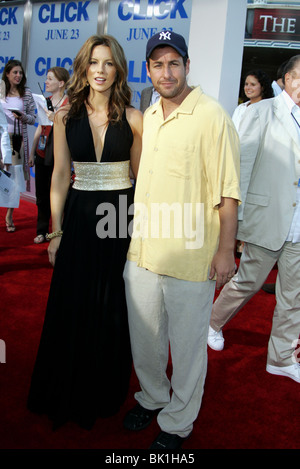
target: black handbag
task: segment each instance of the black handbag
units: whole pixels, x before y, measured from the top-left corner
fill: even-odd
[[[13,154],[18,154],[18,158],[21,158],[20,154],[20,150],[22,145],[23,138],[21,133],[20,132],[20,124],[19,119],[15,119],[14,122],[14,132],[12,136],[12,140]],[[16,123],[17,120],[17,125]]]
[[[53,166],[54,162],[54,158],[53,151],[54,153],[53,140],[53,127],[51,127],[51,129],[48,135],[45,151],[45,158],[44,162],[45,166]]]

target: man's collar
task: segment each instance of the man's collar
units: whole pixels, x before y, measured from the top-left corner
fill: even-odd
[[[290,112],[291,112],[294,107],[294,106],[298,106],[296,104],[290,96],[284,89],[282,92],[282,95],[286,104],[287,105]]]
[[[192,87],[193,89],[192,90],[186,97],[183,101],[172,113],[176,113],[176,115],[180,113],[185,114],[192,114],[192,113],[200,95],[204,93],[203,92],[200,86],[196,86],[198,87]],[[156,113],[157,112],[161,112],[161,115],[163,115],[162,104],[162,99],[159,99],[159,101],[153,105],[151,110],[152,114]]]

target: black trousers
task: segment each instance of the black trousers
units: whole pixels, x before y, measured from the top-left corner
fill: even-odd
[[[50,198],[50,193],[51,179],[53,170],[53,166],[46,166],[44,163],[44,159],[36,155],[35,166],[35,175],[36,197],[36,204],[38,209],[37,220],[37,235],[46,235],[46,233],[49,233],[49,225],[51,217]]]

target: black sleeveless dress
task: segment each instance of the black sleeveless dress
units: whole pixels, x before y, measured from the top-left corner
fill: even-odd
[[[129,235],[124,236],[124,226],[122,230],[122,237],[118,237],[118,225],[116,230],[117,236],[101,239],[97,236],[96,227],[102,217],[96,213],[100,203],[115,207],[117,223],[120,218],[130,223],[131,219],[128,215],[128,208],[133,202],[133,187],[127,189],[87,191],[71,189],[66,203],[63,227],[63,234],[53,273],[43,330],[32,378],[28,401],[28,407],[32,412],[48,414],[56,428],[69,420],[74,421],[84,428],[91,428],[98,417],[106,417],[117,413],[127,395],[132,366],[123,275],[123,270],[130,239]],[[71,119],[66,126],[66,135],[73,162],[96,162],[92,133],[85,107],[82,108],[82,119]],[[129,160],[133,136],[124,111],[123,121],[116,125],[109,124],[106,134],[101,162],[119,162]]]

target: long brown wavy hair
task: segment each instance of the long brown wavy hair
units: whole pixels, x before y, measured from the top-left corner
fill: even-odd
[[[20,66],[22,70],[23,76],[21,81],[17,88],[20,96],[21,98],[24,97],[25,91],[25,87],[27,79],[22,64],[19,60],[13,59],[7,62],[4,68],[2,76],[2,79],[5,83],[6,92],[6,96],[8,95],[11,87],[9,80],[7,77],[7,73],[8,75],[12,69],[17,66]]]
[[[103,45],[110,48],[112,56],[116,69],[116,79],[112,86],[108,106],[108,122],[117,122],[122,120],[122,115],[126,106],[130,106],[131,98],[131,91],[127,83],[127,76],[128,70],[125,55],[122,47],[114,37],[107,35],[98,36],[93,34],[83,45],[76,56],[73,65],[73,73],[68,84],[68,94],[70,109],[66,117],[67,119],[77,117],[80,113],[81,107],[85,101],[93,110],[93,108],[89,100],[89,86],[86,86],[87,82],[86,72],[89,65],[93,50],[96,46]]]

